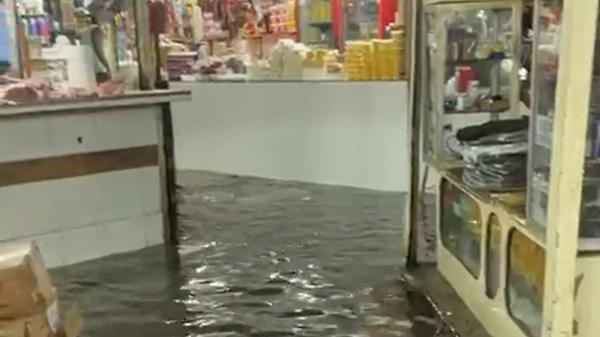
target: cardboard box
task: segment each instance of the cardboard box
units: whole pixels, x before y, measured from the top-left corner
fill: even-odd
[[[59,316],[58,303],[55,301],[45,310],[31,316],[9,320],[0,320],[0,337],[77,337],[82,327],[81,318],[76,306],[74,306],[66,312],[62,319]]]
[[[7,320],[27,317],[33,317],[45,311],[57,298],[56,291],[51,282],[50,277],[45,267],[39,250],[34,243],[28,243],[26,244],[13,244],[0,246],[0,320]]]
[[[58,315],[58,304],[56,300],[47,307],[35,314],[30,316],[12,319],[0,319],[0,337],[49,337],[54,336],[60,325],[60,319]]]

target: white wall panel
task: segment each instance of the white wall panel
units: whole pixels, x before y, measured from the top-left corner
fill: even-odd
[[[160,180],[158,167],[146,167],[142,168],[110,172],[86,176],[31,183],[0,188],[0,224],[3,228],[0,232],[0,241],[87,226],[92,224],[118,220],[137,215],[160,211]]]
[[[301,82],[294,83],[173,83],[173,88],[192,90],[192,101],[173,103],[176,165],[178,169],[198,169],[253,176],[352,186],[382,190],[403,191],[408,190],[407,119],[407,84],[403,82],[369,82],[335,83]]]

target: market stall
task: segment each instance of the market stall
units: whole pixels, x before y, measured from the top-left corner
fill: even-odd
[[[600,258],[599,232],[597,224],[598,183],[596,165],[598,132],[597,127],[596,80],[600,55],[598,48],[598,3],[573,0],[501,1],[454,1],[433,0],[424,2],[422,10],[422,42],[420,46],[420,103],[416,111],[422,124],[420,135],[423,147],[422,157],[439,176],[436,185],[437,268],[492,336],[596,336],[599,325],[595,317],[600,301],[599,293],[592,285],[597,284]],[[535,18],[533,27],[522,26],[524,14],[531,4]],[[529,63],[525,39],[533,37],[533,57]],[[532,90],[522,90],[529,82]]]
[[[118,253],[135,250],[174,239],[173,175],[172,142],[170,131],[170,102],[189,98],[189,92],[142,90],[153,88],[146,74],[153,69],[147,65],[147,56],[138,51],[148,41],[136,40],[143,37],[148,24],[138,24],[145,15],[145,6],[133,1],[55,1],[3,0],[0,21],[0,124],[2,143],[0,147],[0,221],[4,224],[0,236],[0,242],[36,241],[51,268]]]
[[[406,191],[406,178],[401,174],[406,158],[396,149],[406,142],[406,113],[407,84],[404,80],[405,41],[404,18],[406,1],[359,1],[315,0],[283,2],[261,0],[249,2],[240,0],[231,2],[249,9],[256,8],[258,22],[276,6],[288,5],[296,9],[288,21],[276,19],[277,15],[267,15],[272,21],[269,27],[258,25],[259,40],[254,40],[241,29],[235,38],[220,29],[223,20],[217,10],[203,2],[195,10],[210,18],[194,47],[167,29],[159,33],[165,70],[162,75],[170,77],[170,87],[192,91],[192,101],[175,105],[174,130],[177,140],[175,145],[178,169],[199,169],[272,178],[290,179],[318,183],[338,184],[384,190]],[[253,42],[258,42],[260,53],[249,52]],[[221,39],[212,39],[209,27],[214,27]],[[213,4],[222,4],[222,0],[214,0]],[[278,22],[289,22],[282,27]]]
[[[322,0],[301,1],[293,0],[208,0],[200,2],[185,0],[155,0],[150,2],[151,15],[164,21],[154,33],[159,41],[163,76],[173,81],[268,81],[311,80],[333,81],[342,80],[397,80],[405,76],[405,42],[403,1],[382,1],[364,0],[358,1]],[[159,13],[173,13],[166,17]]]

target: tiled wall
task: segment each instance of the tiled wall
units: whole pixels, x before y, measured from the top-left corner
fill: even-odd
[[[35,240],[39,245],[48,267],[55,267],[84,261],[115,253],[135,250],[162,243],[162,217],[160,199],[160,178],[158,165],[138,168],[0,187],[0,242]],[[0,121],[0,163],[44,157],[128,148],[158,143],[157,126],[158,106],[138,109],[70,115],[41,116]]]

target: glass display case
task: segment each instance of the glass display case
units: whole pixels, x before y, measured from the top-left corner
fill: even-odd
[[[580,210],[580,225],[579,230],[580,244],[580,249],[589,250],[600,250],[600,136],[600,19],[598,19],[596,25],[596,33],[594,43],[594,51],[592,63],[592,74],[591,85],[589,93],[589,105],[587,123],[584,164],[583,171],[582,192]]]
[[[422,115],[421,139],[425,158],[439,176],[436,187],[438,216],[437,269],[492,336],[538,337],[597,336],[600,326],[596,313],[600,311],[598,284],[600,280],[600,30],[599,1],[561,0],[534,0],[535,11],[520,23],[522,11],[519,4],[509,1],[478,2],[465,0],[461,2],[425,1],[419,63],[419,89],[420,105],[413,113]],[[484,125],[507,123],[505,116],[520,114],[530,98],[531,113],[522,132],[530,134],[523,141],[523,185],[520,192],[496,189],[490,184],[483,189],[469,183],[464,173],[489,171],[488,176],[497,175],[506,158],[476,166],[466,155],[466,166],[457,161],[459,156],[470,153],[452,143],[457,126],[481,124],[475,116],[498,120]],[[521,38],[520,27],[530,28],[530,16],[533,20],[530,93],[521,92],[523,100],[518,101],[518,78],[514,73],[527,59],[517,57],[515,42]],[[455,136],[462,139],[462,131]]]
[[[533,71],[533,79],[532,134],[529,153],[528,204],[528,219],[534,229],[543,235],[547,220],[548,198],[549,189],[553,123],[555,108],[555,97],[558,73],[562,8],[563,0],[542,0],[537,3],[535,15],[535,35]]]
[[[556,96],[555,98],[559,69],[559,56],[562,25],[563,0],[540,0],[536,14],[536,34],[533,95],[532,141],[530,145],[530,170],[528,194],[528,218],[531,227],[543,236],[546,230],[548,219],[548,200],[551,175],[551,161],[553,153],[553,130],[556,126],[555,114]],[[580,226],[579,231],[581,250],[600,249],[600,195],[600,146],[599,137],[600,117],[600,64],[599,35],[596,34],[589,102],[586,135],[585,154],[582,185],[582,198],[580,208]]]
[[[430,84],[425,87],[421,107],[424,114],[424,156],[427,161],[442,167],[461,158],[461,150],[455,137],[456,129],[500,118],[501,114],[507,113],[514,116],[517,110],[519,89],[518,74],[519,55],[518,48],[521,32],[521,13],[522,9],[520,1],[504,1],[449,3],[445,1],[427,1],[424,11],[424,44],[426,59],[423,66],[422,81]]]

